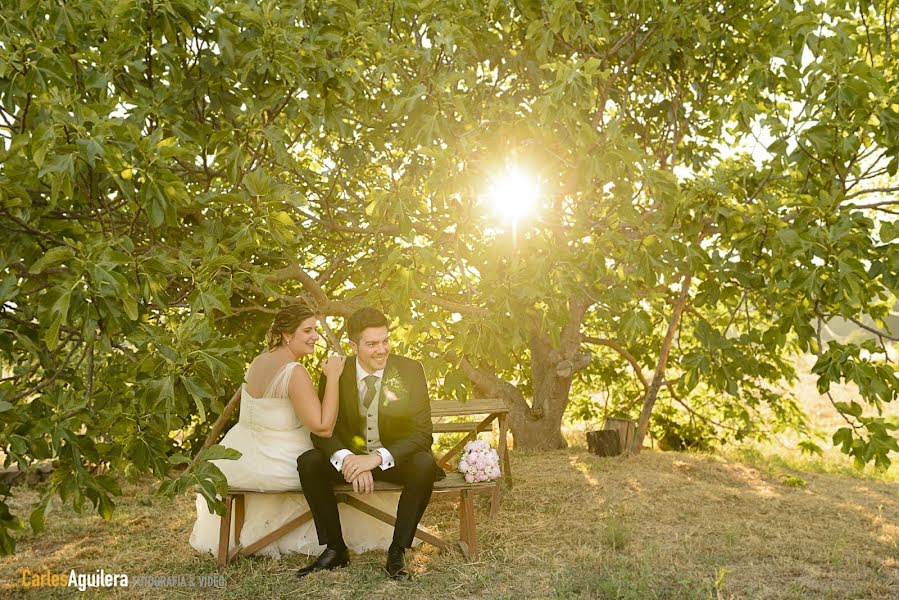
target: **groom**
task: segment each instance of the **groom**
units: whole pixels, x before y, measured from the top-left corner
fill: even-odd
[[[319,540],[327,548],[316,560],[296,573],[300,578],[314,571],[346,566],[349,562],[348,550],[344,542],[333,484],[342,481],[351,482],[356,493],[372,493],[375,479],[404,485],[398,504],[393,540],[388,550],[386,569],[389,576],[395,579],[408,579],[404,561],[404,549],[411,547],[418,524],[430,500],[434,481],[446,475],[437,466],[431,450],[432,428],[427,384],[421,362],[391,354],[387,318],[374,308],[362,308],[351,315],[347,323],[349,342],[355,356],[347,360],[339,382],[339,411],[333,434],[327,438],[312,435],[315,448],[298,457],[298,470],[303,491],[313,516]],[[325,388],[326,379],[323,374],[319,386],[320,396]]]

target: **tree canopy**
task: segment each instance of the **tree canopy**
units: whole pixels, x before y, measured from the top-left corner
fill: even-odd
[[[423,359],[437,396],[499,396],[509,403],[517,447],[561,448],[565,414],[593,417],[603,411],[640,420],[636,452],[647,432],[675,447],[764,436],[783,426],[799,430],[809,451],[817,450],[797,401],[782,390],[796,376],[792,355],[814,353],[820,392],[840,381],[856,382],[867,405],[832,400],[847,422],[832,439],[858,462],[888,466],[897,424],[881,414],[899,391],[885,320],[896,303],[899,277],[896,170],[899,162],[899,73],[892,52],[896,38],[893,2],[662,1],[386,2],[219,2],[215,0],[74,1],[8,1],[0,11],[0,218],[7,242],[0,248],[0,441],[7,463],[26,470],[45,460],[57,465],[29,522],[39,531],[51,496],[111,515],[120,477],[152,473],[174,491],[196,483],[210,502],[224,483],[216,468],[202,460],[184,470],[261,344],[272,314],[281,303],[303,299],[337,327],[354,308],[380,306],[392,319],[397,350]],[[496,176],[517,168],[539,185],[539,207],[516,221],[493,210],[484,192]],[[825,324],[838,317],[859,323],[873,334],[861,344],[823,338]],[[19,519],[0,503],[0,547],[10,553]]]

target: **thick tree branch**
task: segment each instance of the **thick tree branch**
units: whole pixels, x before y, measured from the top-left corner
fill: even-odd
[[[416,299],[428,302],[444,309],[457,313],[480,317],[489,317],[490,311],[484,308],[474,305],[465,304],[443,298],[424,292],[415,292]]]
[[[448,352],[445,357],[452,362],[458,361],[459,367],[463,372],[476,386],[490,395],[502,398],[509,403],[517,405],[529,414],[531,409],[521,392],[513,385],[501,379],[489,370],[473,366],[466,358],[460,357],[453,352]]]
[[[322,306],[327,305],[330,301],[328,297],[316,280],[297,264],[293,264],[275,272],[271,279],[276,282],[282,282],[295,279],[299,281],[303,288],[312,295],[312,298],[317,305]]]
[[[279,312],[277,308],[272,308],[259,305],[246,305],[248,306],[236,307],[231,307],[231,315],[224,315],[220,318],[226,319],[234,315],[249,312],[258,312],[268,314],[275,314]]]
[[[592,360],[592,355],[585,353],[578,353],[569,358],[563,359],[556,364],[554,373],[557,377],[568,378],[578,371],[582,370],[588,366]]]
[[[561,331],[560,340],[560,348],[564,356],[574,356],[577,352],[580,346],[582,338],[581,329],[584,317],[589,306],[588,300],[584,297],[578,295],[569,300],[569,317],[567,322]]]
[[[320,313],[346,317],[364,303],[359,297],[349,301],[335,301],[328,298],[318,281],[298,265],[294,264],[279,270],[271,277],[274,282],[283,282],[293,279],[297,280],[310,295],[309,299],[313,309]],[[415,292],[416,299],[430,303],[450,311],[478,317],[487,317],[490,313],[487,309],[474,305],[465,304],[423,292]]]
[[[303,298],[317,314],[323,314],[347,317],[353,313],[363,303],[361,298],[355,298],[350,301],[334,301],[330,299],[316,280],[297,264],[293,264],[278,271],[271,277],[274,282],[283,282],[293,279],[298,280],[304,289],[308,292],[309,296]]]
[[[868,209],[879,210],[885,212],[891,212],[890,210],[884,207],[899,207],[899,200],[890,200],[888,201],[877,202],[865,204],[847,204],[839,206],[841,210],[864,209]]]

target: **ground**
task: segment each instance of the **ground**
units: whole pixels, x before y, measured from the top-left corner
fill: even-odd
[[[667,598],[899,598],[899,485],[890,481],[826,472],[827,466],[799,471],[783,460],[771,461],[749,452],[728,457],[648,451],[632,458],[599,458],[576,446],[564,451],[513,454],[514,487],[505,495],[502,510],[490,520],[486,504],[479,506],[480,563],[466,564],[457,549],[443,554],[428,546],[409,554],[414,580],[403,585],[387,580],[382,571],[384,552],[371,552],[354,558],[350,568],[297,580],[292,575],[308,558],[242,559],[222,570],[224,589],[176,588],[125,590],[121,596],[152,598],[362,597],[407,598],[520,598],[524,597]],[[134,485],[110,522],[61,510],[51,514],[45,534],[21,536],[17,555],[0,560],[0,596],[59,597],[61,589],[22,590],[20,568],[37,572],[104,571],[137,574],[194,575],[218,573],[213,558],[196,555],[187,542],[192,522],[193,498],[166,499],[150,496],[148,485]],[[446,536],[456,534],[457,508],[447,500],[430,506],[424,524]]]
[[[304,556],[272,559],[241,559],[219,572],[211,556],[199,556],[188,544],[194,509],[192,496],[170,499],[153,496],[151,482],[129,484],[111,521],[58,508],[48,516],[46,532],[36,537],[25,531],[19,537],[17,555],[0,559],[0,596],[57,597],[70,594],[70,589],[22,589],[21,570],[89,573],[99,569],[136,575],[224,575],[224,588],[146,588],[99,594],[88,591],[82,597],[119,595],[140,598],[574,598],[693,599],[899,599],[899,470],[858,472],[834,449],[814,459],[800,456],[785,437],[771,445],[736,448],[714,455],[645,450],[637,457],[598,458],[586,450],[581,433],[570,430],[570,449],[541,453],[512,452],[514,486],[506,492],[500,512],[491,520],[485,503],[478,505],[480,562],[467,565],[458,549],[441,554],[427,545],[408,554],[414,579],[406,584],[389,581],[382,570],[386,554],[376,551],[353,557],[351,567],[298,580],[292,574],[309,559]],[[457,534],[458,512],[452,501],[439,501],[428,508],[423,525],[449,538]],[[811,398],[805,379],[797,387],[815,421],[825,429],[839,422],[826,401]],[[14,501],[23,514],[36,494],[22,489]]]

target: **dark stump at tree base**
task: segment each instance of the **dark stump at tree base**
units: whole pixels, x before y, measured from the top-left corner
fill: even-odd
[[[622,453],[619,433],[615,430],[600,430],[596,431],[589,431],[586,433],[588,448],[591,452],[600,456],[616,456]]]
[[[637,424],[634,420],[609,417],[607,417],[604,422],[603,430],[614,430],[618,432],[622,452],[628,451],[636,435],[636,428]]]

